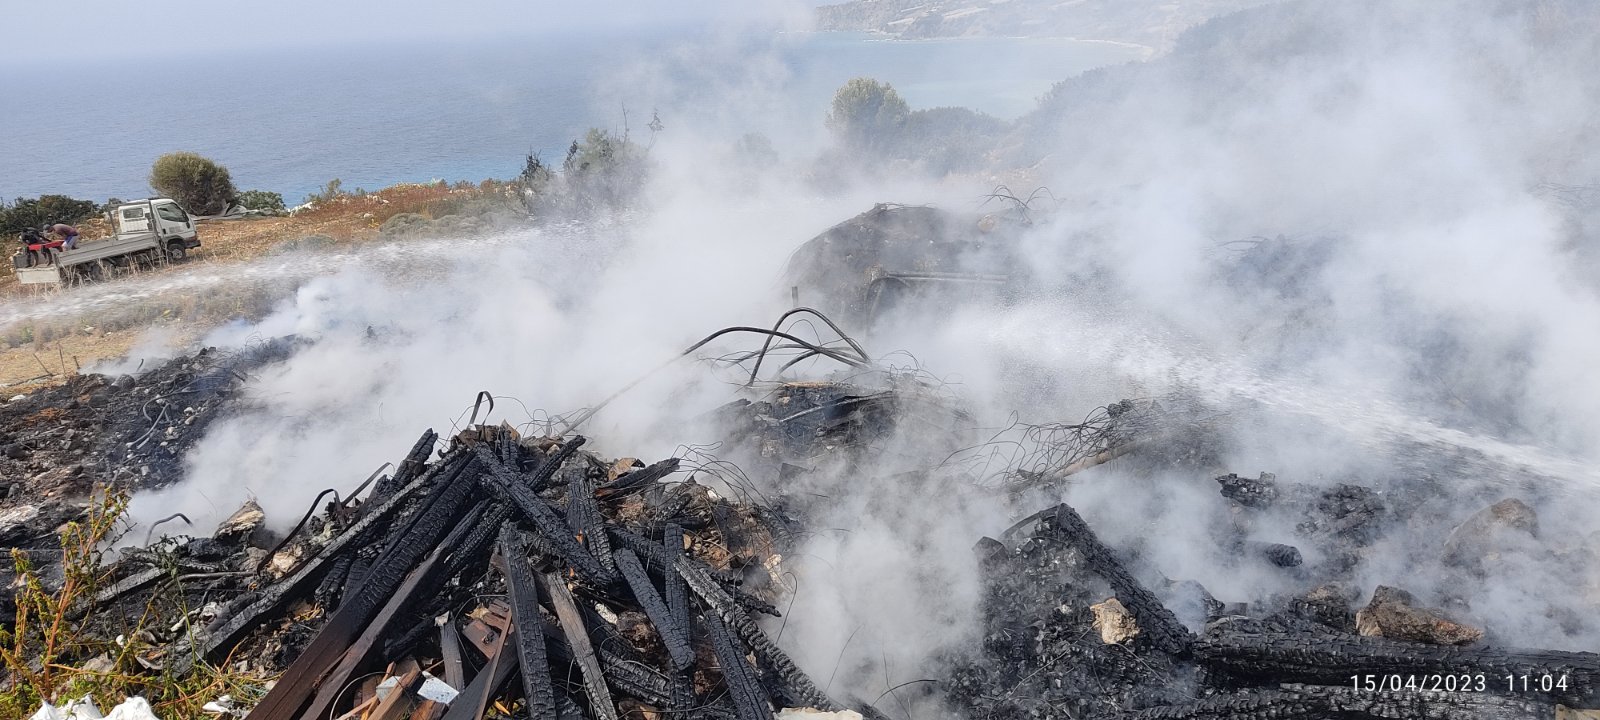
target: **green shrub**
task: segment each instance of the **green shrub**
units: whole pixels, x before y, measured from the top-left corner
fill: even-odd
[[[238,204],[248,210],[271,213],[286,213],[287,209],[283,197],[280,193],[258,190],[250,190],[239,193],[237,200]]]
[[[224,212],[237,195],[228,170],[215,162],[191,152],[174,152],[162,156],[155,161],[149,179],[151,187],[162,195],[176,200],[183,208],[196,215],[215,215]]]
[[[44,195],[35,199],[19,198],[8,204],[0,200],[0,234],[14,235],[28,228],[37,228],[46,223],[60,223],[75,224],[96,214],[100,208],[98,203],[85,200],[77,200],[63,195]]]
[[[910,112],[907,104],[890,85],[871,78],[859,77],[850,80],[835,93],[826,125],[850,148],[868,150],[881,150],[894,139]]]
[[[329,181],[317,192],[310,194],[305,198],[304,203],[320,203],[329,201],[351,194],[343,189],[341,179],[334,178]],[[365,192],[358,188],[358,192]]]

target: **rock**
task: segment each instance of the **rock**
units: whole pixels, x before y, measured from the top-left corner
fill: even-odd
[[[109,655],[103,653],[85,662],[80,668],[84,671],[99,674],[108,674],[114,671],[116,666],[114,662]]]
[[[1100,633],[1102,641],[1106,644],[1121,644],[1139,635],[1140,630],[1131,614],[1120,602],[1117,598],[1113,597],[1101,603],[1089,607],[1094,616],[1094,626]]]
[[[1284,568],[1292,568],[1300,566],[1304,561],[1299,550],[1294,546],[1278,543],[1247,542],[1245,546],[1246,551],[1260,558],[1277,567]]]
[[[3,454],[8,458],[17,460],[26,459],[29,455],[28,449],[20,443],[12,443],[6,445],[3,450]]]
[[[1355,624],[1358,633],[1363,636],[1391,638],[1440,645],[1467,645],[1482,639],[1484,630],[1456,622],[1446,617],[1441,610],[1415,607],[1415,598],[1406,591],[1386,586],[1379,586],[1368,605],[1356,614]]]
[[[1306,617],[1339,630],[1350,631],[1355,630],[1355,621],[1351,608],[1360,596],[1355,587],[1336,582],[1330,582],[1319,586],[1304,594],[1291,600],[1291,607],[1297,612]]]
[[[1477,575],[1485,574],[1485,561],[1497,560],[1501,555],[1530,545],[1538,536],[1539,528],[1537,515],[1531,507],[1517,499],[1506,498],[1477,512],[1452,530],[1443,547],[1442,562],[1449,566],[1460,568]]]
[[[1259,479],[1244,478],[1232,473],[1214,478],[1221,486],[1221,495],[1244,507],[1259,508],[1269,507],[1277,500],[1279,493],[1276,483],[1276,476],[1271,473],[1261,472]]]
[[[29,524],[39,518],[42,513],[40,506],[29,504],[0,510],[0,541],[11,543],[15,540],[29,534],[28,529]]]
[[[252,537],[261,529],[265,518],[264,512],[252,498],[246,501],[241,507],[219,525],[213,535],[214,539],[225,542],[244,540],[248,541]]]

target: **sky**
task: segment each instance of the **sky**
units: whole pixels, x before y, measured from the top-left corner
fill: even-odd
[[[299,0],[224,5],[202,0],[154,0],[133,6],[109,0],[0,0],[0,17],[4,17],[12,38],[67,37],[67,51],[77,60],[90,61],[226,49],[245,51],[270,48],[404,40],[456,40],[563,33],[599,28],[632,32],[661,26],[718,26],[779,23],[796,28],[804,26],[809,8],[827,3],[816,0],[686,0],[668,3],[655,0],[461,0],[445,3],[434,0],[342,0],[338,2]],[[0,43],[0,67],[35,65],[52,55],[43,42]]]

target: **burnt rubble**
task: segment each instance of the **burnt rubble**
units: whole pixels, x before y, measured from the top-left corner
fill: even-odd
[[[662,459],[599,456],[570,424],[525,435],[508,425],[473,425],[449,438],[425,431],[391,469],[319,497],[286,535],[274,534],[259,506],[249,502],[213,529],[165,525],[168,535],[119,552],[90,594],[66,609],[81,642],[53,661],[161,681],[230,672],[250,679],[234,700],[252,718],[706,718],[756,720],[792,709],[874,718],[910,713],[876,698],[838,695],[799,668],[774,638],[791,585],[782,579],[821,493],[907,481],[934,493],[958,486],[1032,513],[973,545],[983,593],[976,642],[944,649],[915,689],[952,717],[1043,720],[1058,718],[1550,718],[1560,707],[1600,709],[1600,654],[1510,647],[1474,619],[1466,593],[1429,594],[1365,582],[1373,554],[1404,528],[1423,522],[1434,480],[1418,475],[1380,483],[1347,476],[1308,483],[1219,473],[1213,419],[1172,398],[1114,402],[1076,423],[1022,426],[1018,448],[988,484],[972,483],[964,430],[973,422],[960,403],[914,376],[853,369],[845,379],[751,381],[752,396],[711,413],[743,467],[728,477],[729,462],[684,451]],[[38,557],[47,580],[68,572],[48,566],[56,526],[95,515],[90,482],[135,489],[168,483],[205,426],[236,407],[250,368],[284,349],[268,343],[256,354],[202,353],[127,379],[86,376],[7,407],[7,433],[27,451],[16,467],[29,485],[0,504],[0,519],[27,516],[7,542]],[[1224,521],[1207,528],[1216,553],[1291,590],[1268,597],[1230,598],[1163,568],[1092,506],[1061,502],[1068,484],[1112,480],[1081,473],[1113,462],[1124,497],[1188,480],[1225,506]],[[1547,537],[1531,504],[1505,497],[1438,532],[1438,566],[1448,577],[1482,580]],[[1556,551],[1592,578],[1593,549],[1561,545]],[[939,467],[894,465],[900,463],[949,456]]]
[[[676,458],[652,464],[601,458],[583,451],[584,437],[524,439],[504,425],[478,427],[457,436],[432,459],[438,437],[427,432],[392,474],[379,477],[366,499],[330,503],[270,553],[249,544],[260,513],[249,506],[223,524],[214,537],[165,542],[123,557],[97,601],[89,632],[110,632],[151,609],[183,618],[182,605],[193,609],[178,629],[151,628],[133,661],[150,670],[186,675],[198,661],[279,677],[249,717],[324,717],[354,710],[384,717],[478,718],[496,697],[516,698],[526,717],[637,717],[659,712],[754,720],[784,707],[845,708],[796,667],[758,625],[756,615],[776,615],[772,582],[746,583],[748,576],[771,577],[788,525],[783,518],[759,506],[732,502],[693,480],[659,482],[680,468]],[[435,668],[459,694],[448,705],[414,695],[424,679],[418,668]],[[385,666],[402,682],[390,702],[354,681]]]

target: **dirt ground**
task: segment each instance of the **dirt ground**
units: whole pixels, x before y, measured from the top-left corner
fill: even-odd
[[[207,264],[244,262],[267,255],[278,244],[320,234],[340,243],[359,243],[375,239],[384,221],[400,213],[416,213],[432,218],[447,215],[488,192],[504,189],[498,184],[479,185],[400,185],[361,195],[345,195],[290,216],[204,221],[198,227],[202,245],[186,263],[154,269],[155,273],[183,273]],[[0,400],[35,387],[60,383],[78,369],[99,361],[125,356],[148,327],[115,329],[96,328],[92,318],[87,318],[66,332],[52,332],[49,337],[18,343],[0,343]],[[12,272],[0,273],[0,303],[34,303],[45,309],[57,294],[74,292],[74,288],[54,289],[21,286]],[[178,341],[200,337],[208,328],[204,323],[166,321]],[[79,224],[86,240],[104,237],[110,232],[104,219],[97,217]]]

